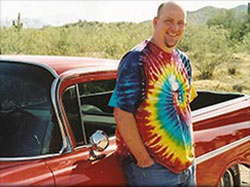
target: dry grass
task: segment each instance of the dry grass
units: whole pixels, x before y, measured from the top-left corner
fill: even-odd
[[[237,54],[234,54],[234,58],[229,62],[223,62],[219,65],[214,73],[213,78],[212,80],[198,80],[199,73],[198,72],[193,65],[194,71],[194,86],[199,90],[206,90],[224,92],[234,92],[239,93],[250,94],[250,54],[240,53]]]

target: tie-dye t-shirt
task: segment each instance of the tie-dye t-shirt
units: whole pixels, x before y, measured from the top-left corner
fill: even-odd
[[[118,72],[117,83],[113,94],[110,100],[109,105],[113,107],[117,107],[134,114],[139,132],[146,149],[154,160],[174,172],[179,173],[184,170],[192,164],[194,157],[191,117],[191,113],[189,105],[191,99],[191,77],[192,73],[189,59],[180,51],[176,48],[171,54],[163,51],[150,41],[145,41],[137,46],[131,51],[124,56],[119,65]],[[125,156],[130,154],[118,130],[116,132],[117,139],[118,153]]]

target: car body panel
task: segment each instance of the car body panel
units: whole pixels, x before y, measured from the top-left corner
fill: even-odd
[[[249,165],[250,155],[250,148],[249,150],[250,145],[250,141],[248,139],[248,142],[241,144],[241,145],[227,151],[211,158],[197,165],[197,182],[198,186],[217,186],[220,181],[220,179],[223,175],[226,170],[237,164],[245,164]]]
[[[51,186],[55,185],[53,176],[51,171],[44,161],[43,162],[43,158],[38,160],[16,161],[11,162],[7,161],[5,162],[0,161],[0,186],[14,186],[12,185],[21,186],[35,186],[39,185],[46,186]]]
[[[211,118],[205,120],[194,122],[194,129],[196,148],[196,158],[206,153],[214,150],[236,141],[249,136],[250,134],[250,107],[237,110],[236,106],[233,105],[229,108],[235,108],[235,111],[234,111]],[[207,115],[212,115],[213,112],[207,113]],[[249,99],[244,101],[249,103]],[[223,109],[227,111],[227,108]]]
[[[194,121],[194,130],[195,148],[197,168],[197,184],[204,186],[215,186],[219,183],[220,179],[226,170],[236,164],[245,164],[250,165],[250,107],[243,108],[242,106],[250,102],[249,97],[246,98],[241,98],[241,102],[228,106],[232,112],[226,113],[229,108],[223,108],[223,114],[218,115],[219,111],[214,110],[206,113],[209,117],[210,116],[214,115],[215,117],[198,121],[200,120],[195,119],[199,117],[203,118],[204,117],[203,113],[201,116],[195,116]]]
[[[58,76],[66,72],[71,70],[82,69],[88,70],[91,68],[95,68],[95,70],[99,67],[105,69],[105,67],[113,68],[117,69],[118,61],[116,60],[95,58],[85,57],[74,57],[54,56],[46,56],[18,55],[0,55],[0,60],[19,61],[27,63],[30,62],[36,63],[37,65],[41,65],[49,67],[51,69],[56,72]]]
[[[56,185],[61,186],[61,185],[66,186],[70,186],[74,185],[77,186],[82,185],[86,186],[90,185],[99,186],[103,185],[108,186],[118,186],[126,184],[126,181],[122,172],[121,167],[121,163],[118,158],[113,152],[114,152],[116,148],[114,138],[111,141],[111,145],[101,154],[106,155],[104,159],[94,161],[90,161],[89,151],[87,147],[80,148],[71,153],[64,154],[58,157],[45,159],[45,161],[51,169],[55,178]]]

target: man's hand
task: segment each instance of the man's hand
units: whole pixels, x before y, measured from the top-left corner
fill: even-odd
[[[130,151],[137,161],[137,165],[143,168],[152,166],[154,163],[154,161],[150,156],[145,147],[139,134],[135,118],[133,114],[125,111],[119,108],[114,108],[114,114],[117,125],[117,127],[122,137]]]
[[[138,161],[137,159],[137,166],[143,168],[149,167],[153,165],[155,163],[153,159],[151,157],[147,160],[143,161]]]

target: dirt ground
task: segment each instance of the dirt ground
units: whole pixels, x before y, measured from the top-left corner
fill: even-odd
[[[244,166],[245,165],[240,165],[241,182],[241,186],[244,187],[249,187],[250,185],[250,169]]]

